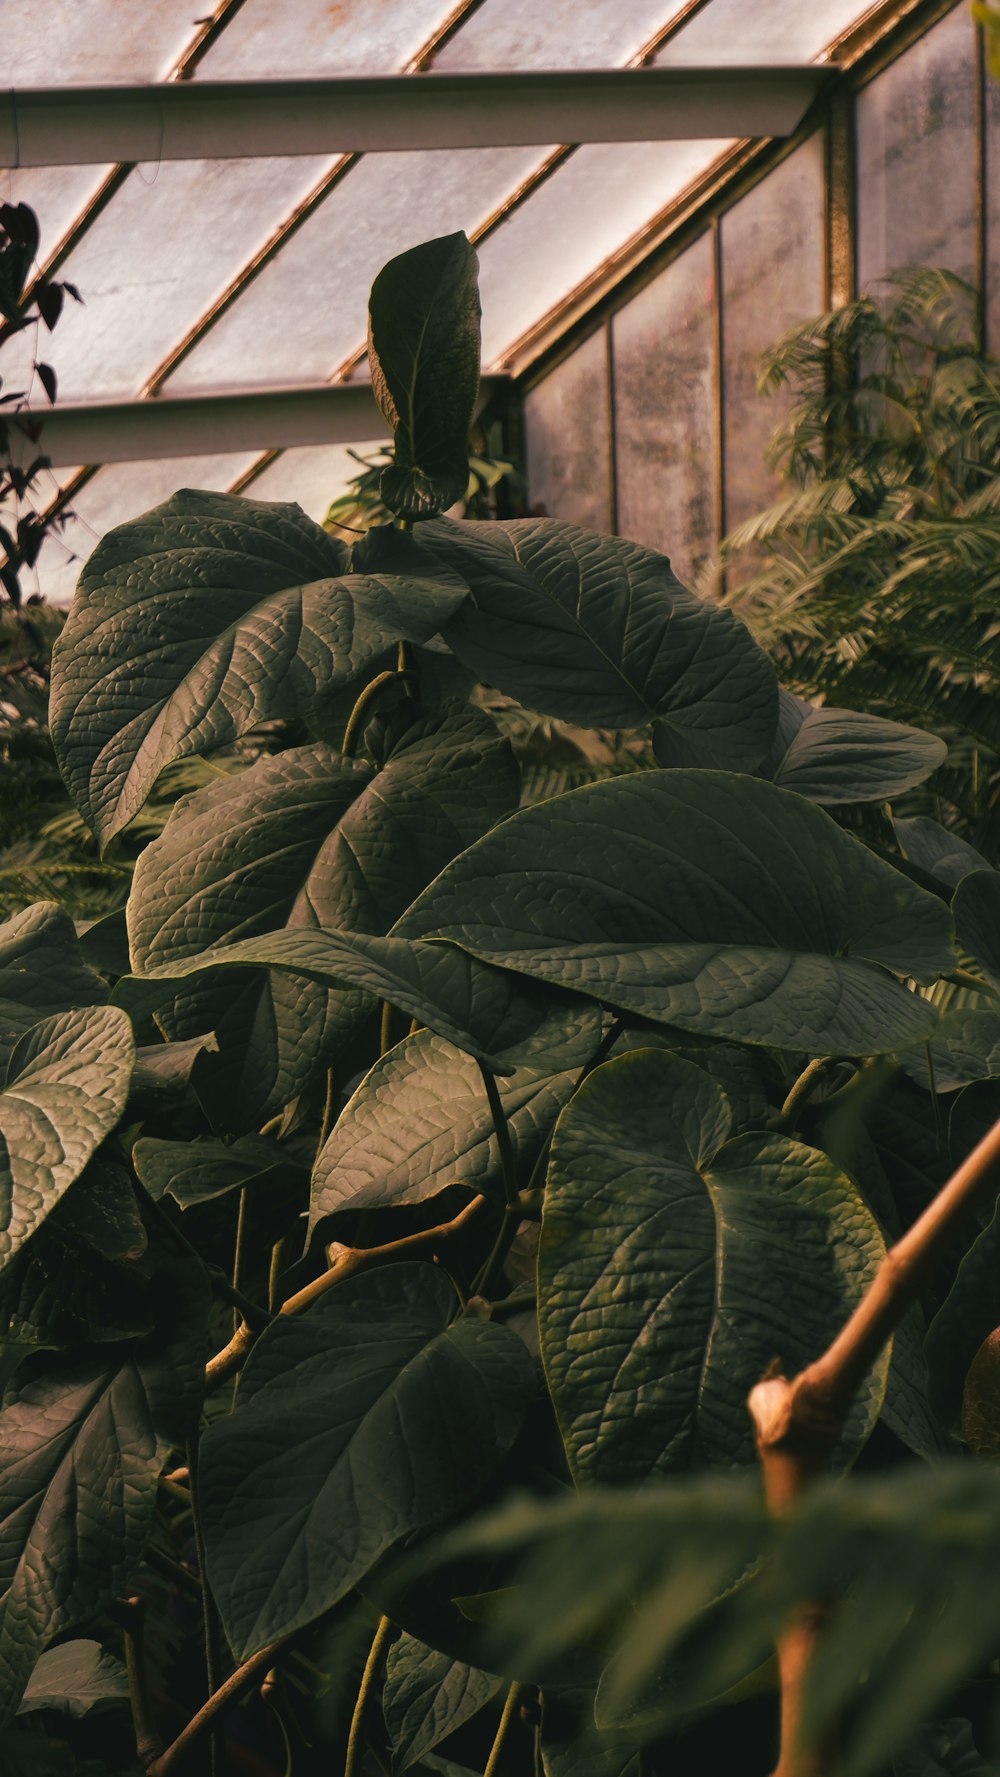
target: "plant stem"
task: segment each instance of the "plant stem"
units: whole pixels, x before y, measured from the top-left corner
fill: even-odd
[[[380,1058],[388,1053],[393,1046],[392,1035],[392,1029],[393,1007],[389,1001],[382,1001],[382,1007],[380,1025],[380,1043],[379,1052]]]
[[[411,1258],[446,1245],[457,1237],[482,1211],[488,1200],[478,1195],[449,1221],[381,1245],[368,1248],[346,1248],[327,1270],[284,1302],[278,1311],[282,1315],[294,1315],[304,1311],[337,1283],[361,1270],[391,1262]],[[210,1390],[218,1386],[242,1367],[254,1343],[255,1333],[245,1320],[227,1345],[210,1360],[206,1368],[206,1389]]]
[[[524,1685],[514,1681],[508,1692],[497,1733],[484,1772],[484,1777],[494,1777],[499,1765],[506,1737],[515,1714]]]
[[[361,1746],[361,1734],[366,1706],[377,1674],[383,1652],[393,1632],[394,1626],[390,1618],[382,1616],[373,1639],[362,1677],[350,1726],[344,1773],[344,1777],[353,1777]]]
[[[240,1288],[244,1266],[244,1251],[246,1240],[249,1188],[245,1185],[240,1188],[236,1232],[235,1236],[232,1279],[232,1289],[235,1296],[242,1293]],[[240,1312],[234,1304],[234,1332],[238,1329],[240,1322]]]
[[[114,1613],[123,1627],[126,1666],[137,1756],[142,1766],[147,1766],[163,1751],[163,1742],[156,1725],[149,1693],[144,1654],[145,1601],[138,1595],[123,1601]]]
[[[192,1516],[197,1564],[201,1583],[202,1616],[207,1697],[211,1697],[218,1688],[219,1672],[219,1628],[207,1577],[206,1549],[197,1492],[198,1458],[197,1440],[193,1437],[187,1442],[187,1456],[191,1487]],[[209,1756],[211,1777],[215,1777],[218,1769],[220,1747],[217,1729],[213,1726],[209,1732]]]
[[[335,1115],[336,1086],[334,1076],[334,1071],[331,1067],[327,1073],[324,1106],[319,1139],[316,1152],[317,1159],[325,1146],[334,1123]]]
[[[775,1130],[783,1131],[793,1126],[795,1117],[801,1105],[810,1099],[816,1085],[831,1064],[831,1057],[819,1057],[810,1062],[793,1084],[774,1123]]]
[[[359,696],[348,719],[341,745],[341,755],[348,758],[352,755],[363,722],[379,691],[386,685],[400,679],[401,670],[387,670],[378,674],[364,689]]]
[[[478,1065],[485,1087],[498,1147],[504,1183],[506,1201],[509,1207],[514,1207],[518,1199],[518,1189],[515,1154],[495,1075],[480,1061]]]
[[[199,1738],[210,1729],[221,1712],[234,1702],[250,1688],[259,1674],[268,1670],[285,1644],[286,1638],[261,1650],[249,1658],[219,1687],[166,1750],[147,1766],[146,1777],[167,1777]]]
[[[886,1254],[869,1289],[827,1351],[790,1382],[781,1375],[768,1376],[752,1390],[748,1402],[754,1420],[768,1506],[773,1516],[784,1514],[825,1470],[859,1387],[919,1291],[958,1222],[979,1199],[995,1192],[1000,1181],[1000,1121],[996,1122],[915,1223]],[[789,1626],[778,1645],[782,1698],[781,1753],[774,1777],[822,1777],[829,1765],[825,1752],[805,1746],[802,1735],[803,1697],[815,1644],[822,1631],[822,1616],[815,1606],[806,1605]]]

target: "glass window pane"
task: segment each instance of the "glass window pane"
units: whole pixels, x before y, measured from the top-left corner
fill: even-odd
[[[116,464],[103,468],[70,500],[72,515],[61,532],[50,533],[43,544],[36,567],[37,588],[32,588],[29,575],[22,578],[25,594],[37,589],[49,601],[67,603],[71,599],[82,567],[104,534],[115,526],[136,517],[170,497],[176,490],[186,487],[223,491],[251,465],[257,453],[249,453],[159,459]],[[73,473],[64,469],[60,474],[64,486]]]
[[[36,212],[40,230],[39,262],[43,262],[68,232],[89,199],[100,187],[110,167],[81,166],[0,170],[0,191],[5,201],[15,204],[25,202]]]
[[[387,440],[383,438],[346,447],[342,445],[294,447],[282,451],[244,490],[250,498],[272,501],[295,502],[318,523],[322,523],[332,501],[345,492],[348,483],[363,470],[351,450],[362,456],[376,451]]]
[[[713,0],[668,42],[654,60],[658,66],[701,66],[793,64],[816,60],[834,39],[855,24],[870,9],[864,0],[809,0],[809,4],[790,5],[786,0]]]
[[[725,526],[729,530],[771,503],[780,484],[766,460],[768,444],[788,405],[781,397],[762,398],[757,392],[760,355],[790,327],[823,310],[823,219],[824,155],[822,137],[816,133],[725,215],[722,221],[722,267],[725,446]]]
[[[331,374],[366,338],[368,293],[374,277],[389,258],[430,237],[473,226],[485,217],[537,163],[543,150],[518,149],[368,155],[358,162],[166,383],[170,393],[230,386],[270,386],[319,380]]]
[[[601,329],[526,395],[524,410],[528,484],[532,511],[603,532],[610,529],[610,423],[606,333]]]
[[[331,5],[328,0],[296,0],[294,5],[247,4],[237,12],[199,64],[198,77],[209,80],[284,78],[376,74],[400,69],[415,56],[452,11],[454,0],[366,0],[362,3]]]
[[[85,305],[68,304],[53,338],[50,355],[59,376],[62,400],[131,396],[140,387],[330,163],[310,157],[287,157],[273,160],[180,162],[138,167],[66,261],[64,272],[80,289]]]
[[[476,70],[598,68],[624,64],[648,42],[677,8],[656,0],[590,0],[582,8],[576,0],[551,0],[543,7],[535,0],[487,0],[434,58],[434,70],[465,71]]]
[[[4,87],[20,88],[82,85],[140,84],[165,78],[197,31],[196,8],[187,0],[155,0],[155,4],[115,4],[113,0],[4,0],[2,14]]]
[[[974,274],[976,197],[975,98],[975,28],[966,7],[958,7],[866,87],[857,98],[857,136],[858,279],[860,287],[906,264],[942,265],[970,279]]]
[[[676,197],[726,149],[727,141],[709,141],[592,145],[579,148],[480,246],[484,367],[498,367],[514,342],[592,273]]]
[[[669,555],[680,578],[691,585],[714,551],[717,537],[714,269],[711,237],[707,233],[614,317],[613,331],[618,524],[622,534]]]

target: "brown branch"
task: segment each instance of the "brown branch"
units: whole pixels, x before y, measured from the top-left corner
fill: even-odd
[[[778,1516],[791,1507],[807,1487],[825,1472],[859,1387],[917,1294],[952,1234],[956,1222],[1000,1185],[1000,1124],[999,1120],[904,1236],[887,1252],[868,1291],[825,1353],[790,1382],[780,1374],[767,1377],[750,1392],[749,1405],[754,1421],[769,1511]],[[810,1604],[792,1621],[778,1645],[782,1698],[782,1748],[774,1777],[820,1777],[829,1766],[824,1750],[805,1747],[802,1732],[803,1695],[814,1648],[822,1629],[822,1612]]]
[[[259,1673],[265,1672],[273,1665],[276,1655],[286,1645],[287,1637],[268,1646],[246,1660],[207,1701],[167,1749],[146,1766],[146,1777],[164,1777],[174,1769],[190,1748],[211,1726],[221,1712],[239,1699],[252,1685]]]
[[[423,1252],[439,1250],[457,1237],[481,1212],[488,1200],[478,1195],[449,1221],[381,1245],[365,1248],[344,1248],[329,1269],[286,1300],[278,1312],[283,1315],[296,1315],[304,1311],[336,1284],[365,1269],[417,1256]],[[214,1389],[243,1366],[255,1341],[256,1334],[244,1321],[227,1345],[210,1360],[206,1369],[206,1389]]]

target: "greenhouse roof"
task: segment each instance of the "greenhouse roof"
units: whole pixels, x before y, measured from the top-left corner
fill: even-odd
[[[59,403],[45,425],[43,445],[91,536],[185,483],[252,490],[266,498],[330,499],[335,461],[384,432],[365,380],[366,301],[372,278],[386,260],[422,239],[464,228],[479,249],[486,376],[520,374],[605,280],[617,278],[683,215],[691,197],[749,142],[791,135],[856,37],[913,10],[913,2],[864,6],[857,0],[689,0],[681,7],[666,0],[392,0],[224,0],[207,19],[175,0],[5,0],[0,198],[30,203],[42,223],[41,268],[79,288],[44,354],[57,372]],[[29,369],[32,339],[9,341],[0,367],[9,388]]]

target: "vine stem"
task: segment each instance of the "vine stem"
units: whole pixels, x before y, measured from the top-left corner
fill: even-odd
[[[824,1472],[861,1383],[919,1291],[958,1222],[981,1197],[986,1198],[1000,1186],[1000,1120],[970,1154],[916,1222],[886,1254],[869,1289],[825,1353],[791,1381],[780,1375],[767,1376],[751,1392],[748,1403],[754,1421],[768,1507],[773,1516],[783,1515]],[[830,1766],[828,1750],[808,1746],[803,1730],[804,1695],[814,1651],[823,1630],[823,1613],[814,1605],[805,1605],[777,1643],[782,1702],[781,1754],[773,1777],[824,1777]]]
[[[497,1733],[485,1768],[484,1777],[494,1777],[499,1765],[507,1735],[524,1688],[522,1683],[514,1681],[508,1692]]]
[[[191,1490],[191,1505],[196,1557],[201,1586],[203,1633],[207,1696],[211,1697],[219,1687],[219,1627],[213,1599],[208,1585],[206,1548],[198,1494],[198,1451],[196,1438],[192,1437],[187,1444],[187,1459]],[[209,1729],[209,1757],[211,1777],[216,1777],[219,1761],[220,1744],[217,1726]]]
[[[344,1777],[354,1777],[361,1746],[361,1734],[367,1702],[373,1687],[383,1652],[393,1632],[394,1626],[391,1618],[383,1616],[380,1620],[368,1655],[356,1701],[350,1727],[344,1771]]]
[[[515,1156],[508,1123],[503,1108],[496,1077],[480,1060],[478,1065],[484,1084],[498,1146],[504,1183],[506,1201],[509,1208],[515,1207],[518,1199],[518,1191]]]
[[[831,1064],[831,1057],[820,1057],[811,1061],[795,1081],[787,1095],[774,1124],[776,1130],[785,1130],[792,1126],[796,1115],[801,1105],[810,1099],[817,1084]]]
[[[137,1757],[144,1766],[163,1752],[163,1742],[156,1724],[149,1691],[144,1652],[145,1601],[139,1596],[133,1596],[120,1602],[111,1614],[120,1621],[124,1631],[124,1648]]]
[[[251,1656],[219,1687],[165,1751],[146,1765],[146,1777],[164,1777],[177,1766],[193,1745],[213,1724],[222,1711],[235,1702],[251,1687],[259,1674],[268,1670],[287,1641],[287,1636]]]
[[[487,1200],[478,1195],[449,1221],[381,1245],[367,1248],[345,1248],[327,1271],[287,1299],[280,1307],[280,1315],[294,1315],[302,1312],[334,1285],[356,1272],[379,1265],[416,1256],[421,1252],[445,1246],[457,1237],[482,1212]],[[242,1367],[255,1341],[255,1331],[244,1321],[227,1345],[210,1360],[206,1368],[206,1389],[213,1390]]]

